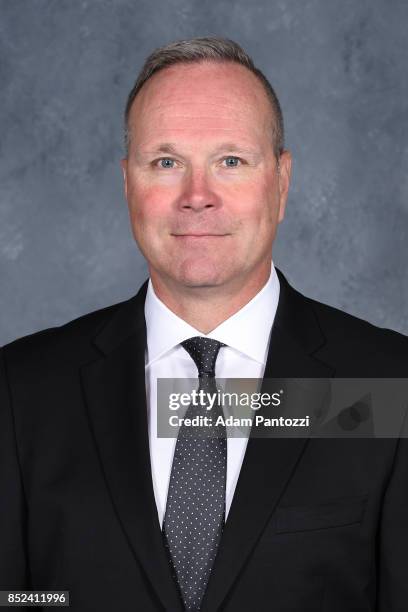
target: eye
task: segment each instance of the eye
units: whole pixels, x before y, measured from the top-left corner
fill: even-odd
[[[155,164],[156,166],[158,162],[160,168],[164,168],[165,169],[174,167],[175,160],[174,160],[170,158],[160,158],[153,163]]]
[[[227,166],[230,167],[238,167],[238,162],[239,162],[243,161],[238,157],[234,156],[229,156],[223,159],[223,161],[225,161]]]

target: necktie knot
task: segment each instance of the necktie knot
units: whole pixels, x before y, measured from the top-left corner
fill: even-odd
[[[203,378],[215,376],[215,365],[219,350],[222,346],[226,346],[225,344],[216,340],[204,337],[196,336],[181,342],[182,347],[190,354],[197,367],[198,372],[198,376]]]

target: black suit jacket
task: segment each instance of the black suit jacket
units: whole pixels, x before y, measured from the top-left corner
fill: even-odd
[[[18,339],[0,350],[0,589],[69,589],[72,611],[181,612],[182,604],[165,556],[152,486],[147,430],[144,361],[146,339],[144,313],[146,282],[137,295],[126,301],[88,314],[67,324]],[[202,611],[351,612],[406,612],[408,608],[408,451],[406,439],[250,439],[213,570],[203,603]],[[408,338],[389,330],[384,330],[300,294],[290,286],[279,270],[281,290],[264,377],[408,377]]]

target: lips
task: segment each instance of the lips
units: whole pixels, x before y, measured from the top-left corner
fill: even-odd
[[[178,237],[220,237],[228,235],[229,234],[209,233],[184,233],[180,234],[172,234],[173,236]]]

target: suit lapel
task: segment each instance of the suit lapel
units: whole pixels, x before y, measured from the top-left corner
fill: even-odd
[[[301,457],[307,443],[307,438],[280,438],[266,439],[250,437],[218,553],[203,602],[202,612],[213,612],[218,609],[253,549],[265,526],[272,514]],[[334,368],[318,360],[315,354],[325,343],[325,339],[319,327],[313,311],[307,304],[307,299],[291,288],[281,272],[277,270],[280,282],[280,293],[278,307],[271,335],[270,346],[264,374],[264,380],[268,378],[318,378],[329,377],[334,374]]]
[[[137,295],[120,306],[116,313],[93,342],[104,355],[99,359],[82,367],[81,372],[88,411],[102,468],[113,504],[127,539],[158,597],[165,609],[179,611],[183,609],[170,569],[162,542],[152,483],[148,435],[145,383],[145,370],[144,355],[146,343],[146,335],[144,317],[144,303],[147,283],[145,283]]]

